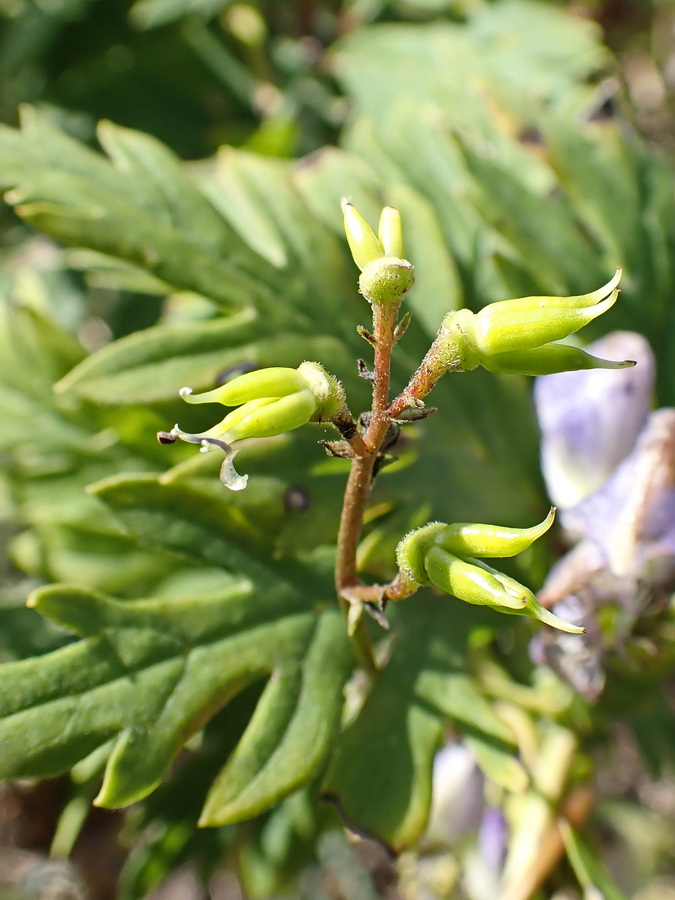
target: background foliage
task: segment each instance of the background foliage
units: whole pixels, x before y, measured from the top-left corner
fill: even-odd
[[[176,0],[23,2],[2,7],[0,178],[4,190],[0,376],[1,524],[8,539],[0,611],[0,775],[5,778],[68,775],[52,846],[57,857],[82,846],[90,800],[110,809],[133,804],[122,829],[125,857],[118,886],[99,886],[100,896],[143,897],[188,860],[204,883],[224,866],[237,873],[250,896],[376,896],[376,864],[346,845],[328,796],[347,821],[403,855],[397,890],[410,897],[430,882],[438,896],[494,897],[471,876],[475,843],[421,841],[428,822],[434,754],[451,735],[470,748],[485,778],[489,805],[508,814],[511,831],[505,870],[525,870],[544,845],[552,820],[543,800],[565,803],[606,767],[600,795],[565,838],[567,862],[543,871],[541,897],[594,885],[608,897],[622,896],[597,859],[604,855],[627,897],[673,889],[672,806],[649,804],[649,785],[673,791],[672,621],[667,614],[637,626],[613,658],[610,688],[597,704],[588,703],[528,656],[529,623],[420,594],[392,614],[393,638],[376,634],[385,666],[371,690],[358,678],[331,587],[332,554],[346,469],[315,446],[325,433],[318,425],[246,448],[239,459],[252,478],[243,494],[226,494],[217,481],[217,460],[157,444],[153,434],[178,420],[196,431],[210,422],[176,398],[181,385],[205,390],[237,368],[320,360],[345,383],[353,408],[366,408],[368,392],[353,363],[365,350],[354,326],[369,323],[341,229],[339,198],[346,193],[373,221],[383,201],[399,207],[418,281],[408,300],[414,321],[395,357],[395,388],[401,389],[449,309],[523,295],[581,293],[604,282],[618,263],[626,267],[621,300],[596,328],[639,330],[657,353],[657,406],[675,403],[675,332],[672,302],[675,205],[667,128],[669,48],[645,43],[672,11],[618,3],[589,6],[622,56],[617,64],[598,25],[558,4],[530,0],[252,4]],[[359,564],[373,579],[390,575],[395,543],[405,531],[432,518],[533,524],[549,507],[538,466],[538,435],[527,379],[477,373],[441,382],[433,396],[440,413],[407,432],[374,492]],[[520,560],[513,574],[536,589],[561,549],[552,543]],[[654,649],[649,667],[635,649],[648,636]],[[628,779],[614,756],[634,753]],[[517,878],[510,898],[534,895]]]

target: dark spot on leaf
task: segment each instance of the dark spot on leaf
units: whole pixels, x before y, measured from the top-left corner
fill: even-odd
[[[518,136],[520,143],[531,146],[542,146],[544,142],[541,132],[537,129],[533,127],[529,127],[522,130]]]
[[[310,506],[310,496],[306,489],[299,486],[291,486],[286,491],[284,495],[284,506],[287,511],[306,511]]]

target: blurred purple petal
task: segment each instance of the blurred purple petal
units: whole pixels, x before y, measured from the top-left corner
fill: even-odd
[[[561,521],[566,530],[576,537],[585,537],[600,547],[612,572],[619,576],[630,576],[652,582],[656,578],[664,577],[670,567],[675,567],[675,409],[665,408],[652,413],[632,453],[621,463],[612,477],[603,487],[574,508],[563,511]]]
[[[447,847],[452,846],[464,837],[478,828],[483,810],[483,777],[477,766],[473,752],[463,742],[453,742],[443,746],[435,756],[433,770],[432,804],[426,840],[432,844],[440,844]]]
[[[478,834],[478,843],[482,858],[487,866],[493,871],[497,873],[501,872],[505,857],[508,838],[508,826],[504,815],[499,808],[487,807],[484,811]]]
[[[570,588],[573,584],[576,593],[563,593],[557,602],[552,605],[552,611],[566,620],[585,627],[587,632],[581,635],[563,634],[544,628],[534,636],[530,644],[530,656],[537,665],[547,665],[588,701],[594,701],[600,696],[605,684],[604,661],[605,647],[595,616],[600,598],[597,594],[591,576],[585,584],[578,583],[583,574],[579,569],[569,580]],[[584,545],[580,545],[558,564],[564,569],[573,567],[572,555]]]
[[[574,506],[602,486],[620,462],[630,453],[645,422],[650,406],[655,374],[654,357],[647,341],[640,335],[630,332],[616,332],[585,348],[594,355],[617,360],[629,358],[637,361],[635,368],[615,370],[589,370],[538,377],[535,382],[534,398],[542,436],[542,469],[550,497],[561,509]]]
[[[639,361],[635,369],[615,372],[589,371],[552,376],[537,380],[535,398],[543,434],[542,462],[550,494],[561,505],[560,521],[569,539],[580,542],[553,567],[537,599],[565,619],[584,626],[588,633],[578,636],[539,632],[530,645],[532,660],[551,667],[589,701],[597,699],[603,688],[605,655],[620,651],[632,634],[636,621],[653,598],[671,591],[675,583],[675,408],[647,413],[654,377],[654,362],[644,338],[628,333],[619,333],[592,346],[601,355],[631,356]],[[603,629],[599,625],[601,608],[612,607],[618,614],[602,617]]]

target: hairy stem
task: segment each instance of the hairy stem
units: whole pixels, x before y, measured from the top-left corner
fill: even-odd
[[[375,463],[390,422],[387,411],[390,379],[391,353],[393,348],[398,306],[377,304],[373,308],[374,336],[375,340],[373,392],[373,403],[370,421],[360,446],[353,442],[351,447],[356,452],[345,491],[338,538],[338,552],[336,568],[336,584],[339,595],[343,597],[343,591],[353,587],[359,583],[356,567],[356,553],[361,533],[366,505],[370,494]]]
[[[399,304],[373,304],[374,371],[372,408],[369,423],[361,441],[349,441],[355,454],[346,486],[338,535],[337,556],[335,575],[337,592],[344,607],[351,602],[359,602],[358,590],[361,586],[357,571],[356,557],[362,531],[364,515],[372,486],[374,470],[391,420],[387,410],[389,399],[391,356],[395,340],[395,331]],[[359,620],[355,636],[358,653],[365,666],[372,674],[376,669],[364,620]]]
[[[450,370],[447,360],[443,359],[441,365],[439,350],[439,339],[436,338],[409,383],[404,389],[392,402],[388,410],[389,416],[394,419],[401,415],[406,409],[417,406],[424,406],[421,402],[432,389],[445,372]]]
[[[374,453],[363,456],[358,456],[353,460],[345,491],[338,535],[336,573],[336,586],[339,596],[344,599],[344,591],[357,585],[359,581],[356,569],[356,554],[360,538],[366,505],[370,494],[373,470],[376,458]]]
[[[378,304],[373,306],[373,323],[376,342],[374,346],[374,369],[372,413],[369,425],[364,437],[365,443],[374,455],[379,452],[390,422],[390,417],[387,411],[389,400],[391,357],[395,339],[394,335],[396,327],[399,304],[393,305]]]

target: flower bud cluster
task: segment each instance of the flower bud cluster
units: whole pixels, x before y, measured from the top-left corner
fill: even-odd
[[[346,199],[342,204],[345,231],[353,259],[361,271],[359,286],[361,292],[369,302],[394,305],[399,303],[414,283],[414,268],[410,262],[402,258],[404,252],[400,214],[393,207],[384,207],[380,217],[377,235],[360,212]]]
[[[344,409],[345,399],[342,385],[318,363],[304,362],[297,369],[276,367],[263,369],[243,374],[216,389],[196,395],[187,387],[181,389],[180,396],[188,403],[196,404],[217,402],[227,406],[236,406],[219,423],[206,431],[194,434],[181,430],[178,425],[160,439],[180,439],[187,442],[200,444],[202,451],[217,447],[225,451],[226,457],[221,470],[221,481],[232,490],[242,490],[246,485],[248,476],[241,476],[236,473],[232,461],[235,452],[232,447],[233,443],[249,438],[266,438],[297,428],[309,422],[329,421]]]
[[[620,267],[607,284],[595,291],[583,295],[564,297],[528,297],[491,303],[476,314],[467,309],[456,310],[446,315],[428,358],[427,366],[432,368],[436,380],[447,371],[468,371],[480,366],[495,373],[538,375],[590,368],[605,368],[614,369],[634,365],[631,360],[615,361],[599,359],[574,346],[555,343],[575,332],[611,308],[616,301],[621,273]]]
[[[399,568],[407,580],[423,585],[431,585],[468,603],[490,607],[504,613],[524,615],[541,621],[559,630],[579,634],[583,629],[565,622],[544,608],[529,589],[483,562],[483,558],[501,558],[514,556],[526,549],[549,529],[556,511],[552,508],[545,520],[537,526],[523,529],[464,523],[457,524],[431,523],[406,535],[397,547],[397,560]]]

